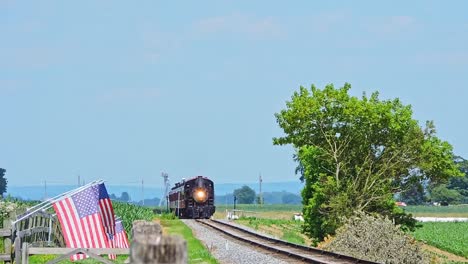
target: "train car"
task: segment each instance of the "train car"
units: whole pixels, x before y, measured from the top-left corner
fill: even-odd
[[[170,211],[180,218],[210,218],[215,212],[214,198],[215,198],[213,181],[206,177],[202,176],[198,176],[187,180],[184,179],[180,182],[175,184],[175,186],[170,190],[168,199]]]

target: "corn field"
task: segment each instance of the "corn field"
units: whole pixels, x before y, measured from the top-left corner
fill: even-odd
[[[154,219],[154,214],[152,208],[140,206],[122,202],[112,201],[115,215],[121,219],[124,227],[130,240],[132,226],[133,220],[146,220],[150,221]]]

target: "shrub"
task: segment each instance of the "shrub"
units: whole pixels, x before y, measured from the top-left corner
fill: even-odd
[[[389,219],[370,215],[358,211],[353,217],[348,218],[343,226],[338,229],[335,237],[327,239],[326,243],[322,244],[322,248],[327,250],[354,257],[382,263],[429,263],[429,258],[422,250],[418,243],[412,238],[408,236],[396,225]]]

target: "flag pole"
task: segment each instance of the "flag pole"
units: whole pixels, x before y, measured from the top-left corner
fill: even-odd
[[[93,185],[98,182],[103,180],[96,180],[94,181],[89,183],[85,185],[71,190],[60,194],[55,196],[56,197],[49,198],[42,202],[38,204],[27,209],[27,211],[33,210],[34,209],[38,207],[43,207],[44,204],[47,204],[54,200],[59,198],[63,196],[71,195],[71,194],[79,191]]]
[[[41,210],[46,210],[51,207],[52,207],[52,204],[64,198],[68,197],[94,185],[99,184],[105,182],[102,180],[97,180],[80,187],[64,193],[58,195],[54,197],[42,202],[39,204],[27,209],[27,213],[19,218],[12,222],[12,224],[16,224],[18,222],[23,220],[37,212]]]

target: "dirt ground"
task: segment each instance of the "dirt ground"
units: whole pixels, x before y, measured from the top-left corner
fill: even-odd
[[[465,263],[465,262],[468,263],[468,259],[451,253],[437,248],[429,245],[423,244],[423,249],[428,252],[432,255],[436,257],[436,263],[443,263],[447,261],[453,261]]]

